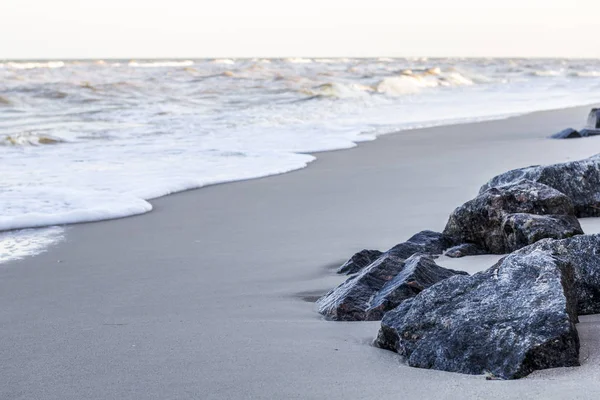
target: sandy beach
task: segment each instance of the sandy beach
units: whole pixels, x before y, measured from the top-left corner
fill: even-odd
[[[594,399],[600,396],[600,317],[583,316],[578,328],[581,340],[581,367],[538,371],[519,381],[487,381],[482,377],[405,367],[397,354],[372,347],[379,322],[325,322],[315,310],[314,299],[344,280],[333,269],[361,248],[387,249],[423,229],[442,230],[452,209],[472,198],[483,183],[493,176],[512,168],[584,158],[600,152],[600,137],[572,140],[551,140],[546,137],[566,127],[581,128],[590,106],[535,113],[501,120],[405,131],[380,137],[350,150],[320,153],[310,167],[287,174],[208,187],[153,200],[154,211],[141,216],[68,227],[66,240],[38,256],[0,265],[0,400],[32,399],[388,399],[411,398],[434,399],[577,399]],[[491,266],[499,256],[479,256],[456,260],[440,258],[439,265],[474,272]],[[581,221],[586,233],[598,232],[596,220]]]

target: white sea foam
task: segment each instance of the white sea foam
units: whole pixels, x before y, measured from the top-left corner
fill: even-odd
[[[57,68],[61,68],[65,66],[65,63],[62,61],[51,61],[49,62],[9,62],[5,64],[5,67],[13,69],[20,69],[25,70],[29,69],[48,68],[53,69]]]
[[[169,67],[183,67],[190,66],[194,65],[194,61],[188,60],[183,61],[164,61],[152,62],[148,61],[144,62],[130,61],[127,65],[131,67],[146,68]]]
[[[15,69],[6,65],[0,69],[0,130],[1,177],[0,182],[0,230],[28,228],[116,218],[149,212],[152,198],[207,185],[283,173],[304,167],[315,158],[305,153],[348,148],[379,135],[403,129],[503,117],[509,115],[600,101],[600,77],[593,73],[600,70],[600,62],[575,62],[524,60],[436,60],[433,66],[426,59],[354,60],[237,60],[210,60],[64,63],[60,68],[48,65]],[[561,71],[557,74],[533,75],[531,71]],[[14,250],[15,254],[24,254],[29,250]],[[26,233],[35,237],[37,230]]]
[[[47,250],[50,246],[58,243],[64,239],[64,229],[59,227],[50,227],[42,229],[30,229],[7,232],[0,232],[0,264],[34,255],[39,254]]]
[[[313,60],[312,59],[302,58],[287,58],[283,61],[290,63],[297,64],[308,64],[313,62]]]
[[[216,59],[211,62],[214,64],[226,64],[231,65],[235,64],[235,61],[231,59]]]

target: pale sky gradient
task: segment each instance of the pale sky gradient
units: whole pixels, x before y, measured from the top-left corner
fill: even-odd
[[[600,57],[600,2],[596,0],[291,0],[6,0],[0,0],[0,58],[153,58],[330,56],[461,56]]]

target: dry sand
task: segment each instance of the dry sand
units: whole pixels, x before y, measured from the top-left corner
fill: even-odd
[[[600,394],[600,317],[583,317],[580,325],[582,367],[539,371],[520,381],[487,381],[482,377],[404,367],[397,354],[371,347],[379,323],[340,323],[323,321],[310,301],[341,281],[332,268],[364,247],[386,249],[423,229],[441,230],[453,208],[474,196],[481,184],[494,175],[515,167],[583,158],[600,152],[600,137],[567,141],[549,140],[546,136],[568,126],[582,126],[589,107],[531,114],[506,120],[415,130],[386,136],[347,151],[323,153],[306,169],[281,176],[214,186],[154,200],[155,210],[151,214],[114,221],[69,227],[67,240],[42,255],[0,266],[0,400],[25,399],[385,399],[599,398]],[[474,271],[489,267],[497,257],[485,256],[441,261],[442,265]],[[591,229],[599,224],[590,220],[585,226]]]

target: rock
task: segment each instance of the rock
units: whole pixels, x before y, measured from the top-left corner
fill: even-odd
[[[600,108],[592,108],[589,114],[588,115],[587,123],[587,127],[592,129],[596,129],[600,128]]]
[[[566,226],[562,215],[574,216],[574,208],[570,199],[562,193],[546,185],[525,180],[516,183],[499,187],[492,187],[482,192],[474,199],[457,208],[451,215],[443,233],[451,237],[459,243],[470,243],[485,251],[496,254],[501,254],[516,250],[520,246],[532,244],[526,240],[539,240],[543,234],[547,234],[551,237],[564,238],[572,235],[574,231],[581,232],[578,222],[570,220],[573,224]],[[510,214],[526,214],[551,215],[554,217],[542,219],[523,215],[511,217]],[[525,222],[535,220],[537,224],[529,224]],[[530,227],[536,231],[527,232]]]
[[[576,217],[600,217],[600,154],[586,159],[544,166],[532,166],[509,171],[493,178],[480,189],[480,195],[492,187],[499,187],[507,185],[512,185],[522,180],[528,180],[544,184],[559,191],[569,197],[574,204]]]
[[[416,253],[422,253],[435,255],[438,254],[442,254],[445,249],[455,244],[450,237],[441,233],[425,230],[414,235],[405,242],[399,244],[388,250],[405,259]]]
[[[540,215],[520,213],[506,215],[503,221],[502,229],[506,239],[506,245],[509,250],[515,250],[529,245],[545,238],[563,239],[578,235],[582,235],[583,231],[577,218],[573,215]]]
[[[406,260],[404,267],[400,273],[390,281],[386,283],[380,291],[374,295],[367,310],[366,320],[379,320],[383,317],[384,313],[396,307],[405,300],[415,296],[423,290],[443,280],[455,275],[468,275],[468,273],[444,268],[437,265],[429,255],[415,254]]]
[[[550,255],[561,259],[565,262],[569,263],[574,266],[575,282],[575,289],[577,301],[577,309],[578,315],[596,314],[600,313],[600,234],[593,235],[581,235],[562,240],[556,240],[546,239],[521,249],[514,254],[527,254],[539,251],[544,251]]]
[[[551,136],[551,138],[558,139],[567,139],[576,138],[580,138],[583,136],[576,130],[571,128],[567,128]]]
[[[338,268],[337,273],[340,274],[346,274],[348,275],[356,273],[373,262],[383,254],[383,252],[376,250],[369,250],[365,249],[353,255],[348,261]]]
[[[414,254],[406,260],[390,249],[373,263],[317,301],[319,312],[330,320],[347,321],[372,320],[379,320],[385,312],[395,307],[406,299],[414,296],[424,289],[442,280],[454,275],[466,273],[446,269],[435,264],[431,257],[421,254]]]
[[[444,253],[447,257],[454,258],[458,258],[466,256],[475,255],[479,255],[486,254],[486,251],[481,249],[475,245],[471,243],[464,243],[453,247],[449,249]]]
[[[515,379],[523,377],[535,370],[579,365],[579,339],[575,325],[577,321],[573,268],[570,264],[539,250],[523,254],[511,254],[486,271],[470,276],[453,276],[423,291],[415,297],[405,301],[384,316],[376,343],[383,348],[395,351],[406,358],[410,366],[471,374],[489,374],[500,379]]]
[[[584,128],[586,129],[583,129],[579,132],[580,136],[585,137],[595,136],[600,135],[600,129],[590,129]]]

